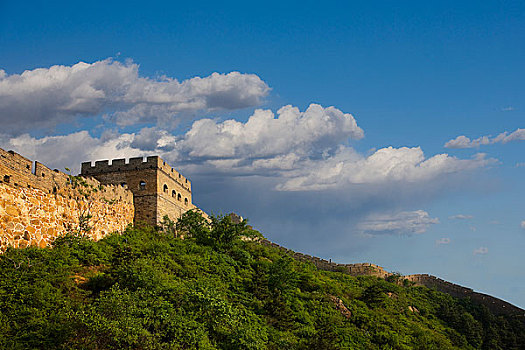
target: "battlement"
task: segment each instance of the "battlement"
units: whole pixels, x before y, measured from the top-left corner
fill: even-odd
[[[482,293],[476,292],[473,289],[461,286],[444,280],[429,274],[416,274],[412,275],[408,275],[403,277],[405,279],[415,283],[415,285],[420,285],[446,293],[458,298],[469,298],[477,303],[484,305],[492,312],[496,314],[508,314],[512,315],[525,316],[525,310],[515,306],[503,300]]]
[[[301,253],[288,249],[270,241],[264,239],[260,242],[265,245],[271,246],[277,248],[286,253],[289,254],[298,260],[311,262],[320,270],[346,273],[355,276],[374,276],[382,278],[386,278],[392,274],[388,272],[382,267],[371,263],[340,264],[327,260]]]
[[[109,184],[125,186],[133,193],[135,206],[135,222],[143,222],[153,225],[159,224],[166,215],[173,220],[177,219],[186,211],[195,208],[192,202],[191,183],[188,179],[157,156],[150,156],[146,158],[140,157],[126,159],[98,160],[94,162],[84,162],[81,166],[81,175],[85,177],[92,177],[104,184]]]
[[[455,284],[429,274],[414,274],[410,275],[402,276],[403,279],[413,282],[416,286],[424,286],[450,295],[457,298],[468,298],[477,303],[486,306],[489,310],[495,314],[503,314],[516,315],[521,317],[525,317],[525,310],[522,309],[500,299],[481,293],[476,292],[472,289]],[[311,262],[319,270],[339,272],[345,273],[354,276],[373,276],[381,278],[386,278],[393,275],[380,266],[369,263],[340,264],[327,260],[294,251],[281,246],[263,238],[259,243],[277,248],[298,260]]]
[[[39,162],[28,159],[13,151],[6,151],[0,148],[0,182],[10,186],[19,187],[40,189],[50,193],[55,192],[69,183],[69,176],[56,169],[52,170]]]
[[[149,170],[153,169],[162,171],[171,179],[187,190],[191,192],[191,182],[180,173],[169,165],[162,159],[158,156],[149,156],[147,157],[135,157],[127,159],[122,158],[110,160],[99,160],[94,163],[90,162],[83,162],[81,165],[81,174],[84,176],[90,176],[118,172]]]

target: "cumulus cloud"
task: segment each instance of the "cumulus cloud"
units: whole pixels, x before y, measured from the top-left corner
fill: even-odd
[[[422,210],[418,210],[416,211],[401,212],[393,214],[371,214],[357,226],[363,233],[371,235],[384,234],[406,235],[424,233],[432,225],[440,223],[438,218],[431,218],[427,212]]]
[[[303,112],[293,106],[286,106],[277,111],[277,118],[270,110],[257,110],[245,123],[233,120],[219,122],[209,119],[203,119],[196,121],[188,132],[180,137],[172,157],[180,159],[192,159],[193,164],[200,163],[196,171],[223,172],[248,175],[277,176],[282,179],[275,188],[284,191],[303,191],[339,188],[354,184],[373,184],[397,182],[406,182],[411,183],[428,181],[440,176],[462,172],[486,166],[494,162],[483,154],[477,154],[474,158],[463,160],[442,153],[426,159],[420,147],[409,148],[405,147],[398,148],[390,147],[380,149],[367,156],[362,155],[346,144],[347,140],[363,138],[363,131],[352,116],[332,107],[324,108],[320,105],[312,104]]]
[[[507,143],[513,141],[521,141],[525,140],[525,129],[518,128],[513,132],[510,133],[506,131],[494,137],[487,136],[483,136],[473,140],[463,135],[461,135],[454,139],[447,141],[444,146],[447,148],[453,148],[457,149],[468,148],[478,148],[483,145],[488,145],[498,143]]]
[[[521,228],[525,229],[525,220],[521,222]]]
[[[176,136],[158,128],[144,128],[136,133],[122,134],[107,132],[100,138],[93,138],[85,131],[71,135],[46,137],[39,139],[24,135],[9,139],[4,144],[22,153],[37,156],[37,150],[42,155],[39,159],[44,161],[47,155],[80,147],[79,153],[66,152],[72,157],[82,155],[87,159],[95,159],[102,154],[109,158],[157,153],[170,162],[184,168],[194,174],[216,174],[224,173],[231,177],[253,175],[266,177],[273,180],[273,188],[282,191],[314,191],[328,189],[340,189],[356,185],[430,184],[433,180],[487,166],[495,161],[479,153],[471,159],[459,159],[443,153],[426,158],[420,147],[382,148],[365,157],[348,145],[348,141],[362,138],[364,133],[352,116],[333,107],[325,108],[314,103],[302,112],[296,107],[286,106],[278,110],[276,116],[271,110],[257,110],[244,122],[229,120],[221,122],[210,119],[197,120],[186,133]],[[80,141],[82,146],[68,145]]]
[[[343,143],[348,139],[361,139],[364,134],[352,115],[344,113],[333,106],[325,108],[317,104],[311,104],[303,113],[296,107],[288,105],[283,107],[277,111],[277,118],[271,110],[256,110],[245,123],[230,119],[220,123],[210,119],[203,119],[196,121],[185,135],[181,145],[182,149],[187,151],[190,157],[214,159],[238,159],[242,158],[259,159],[296,153],[300,156],[322,151]]]
[[[473,216],[471,215],[457,214],[459,215],[450,216],[449,219],[466,220],[474,219],[473,218]]]
[[[481,248],[474,249],[473,254],[476,255],[484,255],[488,254],[488,250],[489,251],[487,247],[479,247]]]
[[[153,127],[151,128],[144,128],[134,135],[132,140],[129,145],[131,148],[147,151],[169,151],[174,149],[176,145],[176,137],[165,130],[158,129],[158,128]]]
[[[157,78],[141,77],[138,72],[139,66],[131,61],[124,63],[107,59],[89,64],[82,62],[69,66],[56,65],[49,68],[41,68],[25,71],[21,74],[8,74],[0,69],[0,120],[4,122],[3,132],[20,133],[25,130],[37,128],[50,128],[62,123],[71,123],[78,117],[92,116],[104,113],[119,125],[128,125],[146,122],[163,122],[168,125],[176,122],[175,117],[185,113],[189,114],[197,112],[223,109],[230,110],[259,105],[269,92],[269,87],[257,75],[234,72],[227,74],[214,73],[206,77],[196,77],[180,82],[176,79],[164,76]]]
[[[348,186],[354,184],[367,185],[365,184],[425,183],[442,176],[451,175],[486,166],[493,163],[495,159],[487,159],[484,154],[478,154],[474,158],[463,160],[444,154],[439,154],[429,158],[425,157],[420,147],[409,148],[405,147],[397,148],[389,147],[378,150],[368,157],[364,157],[351,149],[342,147],[333,156],[321,161],[309,160],[301,174],[297,173],[279,187],[280,190],[318,190]]]
[[[2,142],[2,146],[8,149],[12,149],[28,158],[39,161],[46,165],[62,170],[66,167],[72,169],[79,169],[80,162],[92,160],[121,158],[151,155],[146,151],[133,148],[129,146],[134,139],[134,134],[118,134],[110,132],[105,133],[99,138],[93,137],[86,131],[81,131],[65,135],[51,136],[40,138],[35,138],[27,134],[20,135]]]
[[[436,240],[436,245],[445,245],[450,244],[451,241],[450,238],[442,238],[438,240]]]

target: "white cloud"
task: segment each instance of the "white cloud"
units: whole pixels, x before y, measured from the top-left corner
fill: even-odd
[[[477,139],[473,140],[463,135],[459,136],[455,139],[448,141],[445,145],[446,148],[454,148],[458,149],[463,148],[476,148],[480,146],[481,145],[487,145],[491,143],[489,137],[485,136],[481,137]]]
[[[507,143],[513,141],[521,141],[525,140],[525,129],[518,128],[514,132],[510,133],[506,131],[492,138],[489,136],[483,136],[473,140],[463,135],[460,136],[445,143],[444,147],[449,148],[461,149],[464,148],[477,148],[482,145],[486,145],[498,143]]]
[[[399,235],[406,234],[420,234],[425,232],[431,225],[440,223],[438,218],[431,218],[428,213],[422,210],[416,210],[418,211],[405,212],[401,212],[393,214],[371,214],[366,219],[359,223],[358,227],[363,233],[372,235],[379,234],[395,234]]]
[[[483,255],[488,254],[488,250],[489,251],[487,247],[479,247],[481,248],[474,249],[473,254],[476,255]]]
[[[79,162],[93,160],[123,158],[130,157],[151,155],[146,151],[132,148],[128,145],[134,140],[134,134],[114,134],[110,132],[105,134],[100,138],[93,137],[86,131],[81,131],[62,136],[49,136],[38,139],[26,134],[21,135],[3,142],[2,144],[4,148],[13,149],[24,156],[33,160],[37,160],[45,165],[62,170],[67,167],[73,170],[81,168]]]
[[[506,106],[508,107],[504,107],[500,110],[503,111],[512,111],[516,110],[515,108],[511,106]]]
[[[277,118],[271,110],[256,110],[252,116],[244,123],[234,120],[229,120],[219,123],[210,119],[202,119],[195,122],[189,131],[185,135],[180,147],[186,150],[190,157],[216,159],[265,158],[286,155],[292,152],[302,155],[306,155],[339,145],[349,139],[361,139],[364,135],[363,131],[357,124],[353,116],[345,113],[333,107],[324,108],[316,104],[312,104],[302,113],[297,107],[285,106],[277,111]]]
[[[341,147],[333,156],[319,161],[309,159],[301,173],[292,174],[292,178],[279,186],[279,190],[316,190],[341,187],[356,184],[370,184],[421,183],[430,182],[437,177],[459,173],[486,166],[493,163],[494,159],[486,159],[484,154],[478,154],[473,159],[461,160],[446,154],[439,154],[426,159],[420,147],[409,148],[405,147],[397,148],[389,147],[378,150],[368,157],[364,157],[357,153],[353,149]]]
[[[518,162],[517,164],[516,162],[516,167],[525,167],[525,162]]]
[[[525,220],[521,222],[521,228],[525,229]]]
[[[168,161],[193,174],[209,174],[213,176],[224,172],[231,176],[259,175],[272,179],[274,188],[283,191],[313,191],[325,189],[341,189],[355,185],[386,185],[397,188],[402,184],[434,184],[436,179],[449,178],[453,175],[484,167],[495,161],[480,153],[471,159],[459,159],[442,153],[426,159],[420,147],[382,148],[365,157],[346,144],[348,140],[363,138],[363,131],[352,116],[332,107],[324,108],[313,103],[303,113],[296,107],[286,106],[280,109],[276,116],[269,110],[257,110],[245,123],[234,120],[219,122],[209,119],[197,120],[186,134],[176,136],[158,128],[144,128],[138,133],[122,134],[107,132],[100,138],[91,137],[86,131],[64,136],[54,136],[38,139],[25,135],[9,138],[0,144],[44,162],[49,158],[49,164],[63,164],[74,159],[93,160],[103,157],[110,158],[150,154],[159,154]],[[61,152],[65,149],[78,149],[78,152]],[[61,154],[56,159],[52,154]]]
[[[471,215],[457,214],[459,215],[450,216],[449,219],[468,220],[473,219],[473,216]]]
[[[176,145],[176,137],[165,130],[157,129],[159,128],[144,128],[134,135],[133,139],[129,146],[136,149],[147,151],[169,151],[174,149]]]
[[[442,238],[438,240],[436,240],[436,244],[439,245],[445,245],[450,244],[451,241],[450,238]]]
[[[348,139],[359,139],[363,137],[363,132],[352,116],[332,107],[324,108],[313,103],[303,113],[293,106],[286,106],[277,111],[277,118],[270,110],[257,110],[245,123],[229,119],[220,123],[210,119],[203,119],[195,122],[189,131],[178,140],[176,151],[167,155],[176,161],[191,159],[192,164],[201,163],[194,171],[227,172],[233,175],[238,174],[271,176],[281,178],[276,188],[283,191],[304,191],[343,187],[354,184],[372,184],[398,182],[411,183],[429,181],[439,176],[454,174],[486,166],[495,160],[486,159],[484,154],[478,154],[473,159],[461,160],[443,153],[426,159],[420,147],[409,148],[405,147],[398,148],[390,147],[380,149],[365,157],[346,144]]]
[[[131,61],[126,63],[106,59],[91,64],[80,62],[71,66],[53,66],[49,68],[40,68],[10,75],[0,70],[0,121],[4,122],[3,132],[17,133],[36,128],[50,128],[62,123],[70,123],[80,116],[92,116],[104,113],[120,125],[128,125],[144,122],[163,122],[170,125],[175,123],[174,117],[184,113],[222,109],[230,110],[258,105],[269,92],[269,88],[257,75],[234,72],[227,74],[214,73],[206,78],[196,77],[181,82],[169,77],[152,78],[139,76],[139,66]]]

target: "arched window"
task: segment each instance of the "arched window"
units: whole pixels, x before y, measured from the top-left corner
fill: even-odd
[[[176,198],[176,191],[174,190],[172,190],[172,194],[171,194],[173,198]]]
[[[164,184],[163,189],[164,192],[167,193],[168,193],[168,188],[167,184]]]
[[[180,202],[182,198],[180,192],[177,196],[177,198]]]
[[[141,190],[145,190],[146,188],[146,182],[144,181],[140,181],[139,185],[139,189]]]
[[[4,175],[3,180],[3,182],[8,183],[10,182],[10,176],[8,175]]]
[[[184,201],[186,206],[187,204],[188,206],[188,200],[186,197]]]

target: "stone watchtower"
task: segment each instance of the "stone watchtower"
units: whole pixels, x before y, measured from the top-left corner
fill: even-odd
[[[94,167],[91,162],[82,162],[81,175],[87,177],[92,176],[103,184],[121,185],[128,188],[133,194],[135,212],[134,223],[144,222],[153,225],[158,224],[166,214],[171,220],[177,220],[182,214],[188,210],[196,208],[192,203],[191,182],[157,156],[149,156],[145,161],[143,157],[130,158],[128,163],[125,159],[113,159],[110,164],[108,160],[96,161]]]

